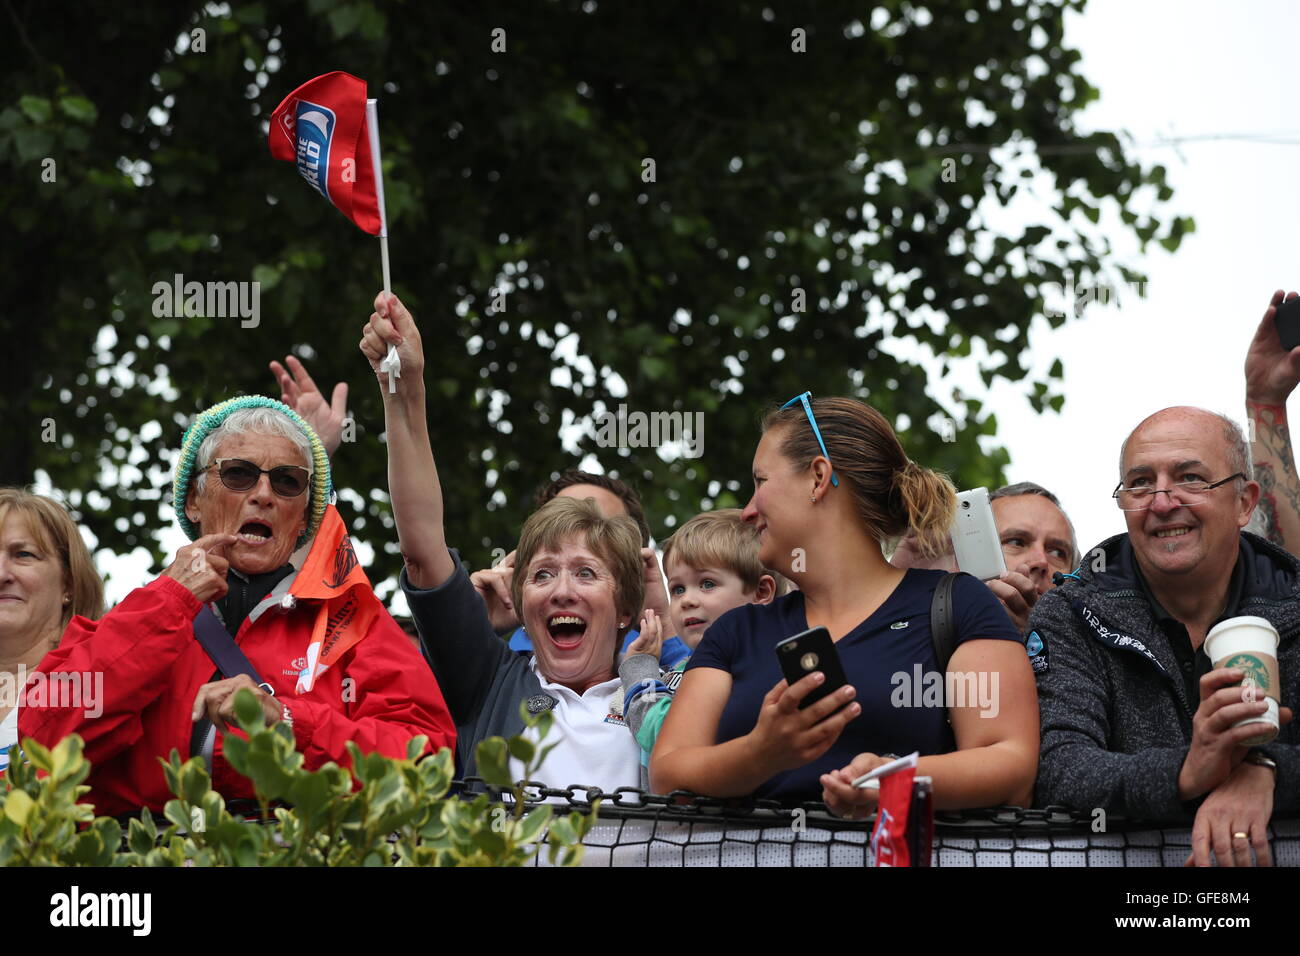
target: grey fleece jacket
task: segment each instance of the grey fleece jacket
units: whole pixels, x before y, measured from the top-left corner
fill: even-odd
[[[1041,749],[1035,801],[1038,806],[1063,805],[1086,811],[1099,807],[1135,819],[1183,823],[1192,821],[1198,801],[1186,804],[1178,799],[1177,779],[1191,742],[1192,719],[1199,701],[1188,699],[1177,659],[1142,590],[1127,534],[1105,540],[1063,584],[1040,598],[1030,618],[1028,644],[1037,677],[1041,726]],[[1240,560],[1245,562],[1240,603],[1230,614],[1259,616],[1269,620],[1280,633],[1281,704],[1300,712],[1300,561],[1256,535],[1241,533]],[[1273,812],[1300,810],[1300,721],[1283,727],[1276,741],[1259,749],[1278,763]]]

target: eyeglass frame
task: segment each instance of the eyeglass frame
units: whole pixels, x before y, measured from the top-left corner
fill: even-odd
[[[278,491],[275,487],[273,477],[269,482],[270,490],[279,497],[289,501],[299,498],[310,489],[314,472],[300,465],[278,465],[268,469],[262,469],[250,460],[234,457],[215,459],[201,471],[205,472],[217,468],[217,478],[226,489],[237,493],[250,491],[256,487],[260,481],[262,475],[272,476],[274,472],[287,469],[296,469],[305,473],[306,477],[302,490],[293,495],[287,495]],[[220,466],[227,462],[239,462],[258,472],[256,479],[246,488],[241,489],[233,488],[227,484],[221,473]]]
[[[1175,482],[1170,488],[1162,489],[1156,488],[1140,497],[1152,499],[1144,508],[1134,509],[1126,509],[1119,505],[1120,510],[1127,512],[1148,511],[1155,501],[1155,495],[1162,493],[1172,496],[1174,490],[1185,483]],[[1240,471],[1221,480],[1207,484],[1205,488],[1197,492],[1188,492],[1195,495],[1203,495],[1214,489],[1238,478],[1247,479],[1246,475]],[[1122,480],[1112,494],[1112,498],[1119,502],[1119,496],[1122,491],[1132,491],[1132,488],[1124,488]],[[1195,503],[1179,501],[1178,506],[1191,506]]]
[[[807,418],[810,424],[823,456],[832,464],[831,481],[833,486],[838,487],[839,483],[825,443],[811,407],[810,398],[812,394],[811,390],[807,390],[791,399],[781,406],[780,410],[785,410],[797,402],[801,402]]]

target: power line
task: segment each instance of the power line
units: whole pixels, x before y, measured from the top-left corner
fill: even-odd
[[[1287,146],[1300,145],[1300,132],[1282,132],[1278,133],[1210,133],[1165,137],[1145,142],[1131,140],[1118,142],[1121,148],[1130,149],[1176,148],[1185,144],[1209,142],[1236,142],[1263,145],[1276,145]],[[1032,140],[1021,139],[995,144],[957,143],[936,147],[935,152],[950,154],[975,153],[989,153],[996,149],[1013,149],[1018,146],[1027,147],[1033,146],[1039,155],[1072,155],[1085,154],[1112,149],[1109,144],[1090,144],[1082,143],[1040,146]]]

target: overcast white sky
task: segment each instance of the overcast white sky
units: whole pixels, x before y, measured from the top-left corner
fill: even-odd
[[[998,384],[987,399],[999,418],[999,438],[1012,453],[1008,481],[1035,480],[1056,491],[1074,521],[1082,550],[1123,529],[1123,520],[1109,495],[1117,480],[1117,450],[1129,430],[1150,412],[1172,404],[1193,404],[1224,412],[1244,422],[1243,363],[1246,346],[1274,288],[1300,286],[1295,260],[1295,226],[1300,200],[1294,181],[1300,165],[1300,117],[1295,115],[1295,66],[1285,44],[1300,33],[1300,5],[1286,0],[1091,0],[1084,15],[1068,15],[1066,41],[1083,55],[1082,72],[1102,95],[1082,116],[1083,129],[1127,130],[1135,141],[1129,153],[1146,163],[1163,162],[1176,195],[1170,209],[1195,217],[1197,230],[1173,256],[1156,246],[1146,256],[1128,255],[1125,261],[1150,276],[1143,300],[1127,296],[1120,307],[1090,305],[1082,318],[1053,331],[1043,318],[1036,320],[1030,337],[1034,370],[1041,375],[1058,356],[1064,360],[1066,401],[1062,414],[1036,415],[1020,393],[1024,386]],[[138,554],[99,562],[112,576],[107,591],[114,602],[147,579],[147,563]],[[938,395],[957,385],[972,395],[986,392],[970,367],[934,384]],[[1030,203],[1013,210],[1019,227],[1038,220]],[[1241,137],[1185,142],[1176,149],[1156,144],[1171,137]],[[176,530],[165,539],[172,551],[185,540]],[[1289,145],[1265,144],[1259,137],[1295,140]]]

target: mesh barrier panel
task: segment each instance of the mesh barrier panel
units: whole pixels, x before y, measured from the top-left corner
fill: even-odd
[[[870,824],[826,826],[814,818],[765,826],[752,819],[682,819],[669,811],[649,815],[600,808],[599,821],[586,838],[585,866],[870,866]],[[1182,866],[1191,851],[1191,829],[1162,829],[1111,823],[1106,833],[1095,833],[1085,826],[990,825],[982,821],[975,826],[937,821],[931,865],[938,867],[1125,867]],[[1275,820],[1270,828],[1270,844],[1276,866],[1300,866],[1300,820]]]
[[[652,795],[627,786],[611,794],[579,785],[560,790],[531,785],[525,790],[527,806],[550,802],[558,813],[589,813],[594,800],[600,799],[596,822],[585,838],[584,866],[694,867],[859,867],[872,865],[870,838],[874,820],[846,820],[830,814],[820,802],[785,807],[773,801],[723,800],[686,794]],[[1006,808],[936,813],[931,867],[1182,867],[1191,853],[1191,827],[1163,827],[1110,814],[1104,820],[1062,808],[1032,809]],[[1274,866],[1300,866],[1300,816],[1274,816],[1267,831]],[[250,801],[231,801],[227,809],[251,822],[262,822]],[[473,778],[452,785],[466,800],[483,793],[481,781]],[[534,859],[534,865],[548,866],[545,849]],[[168,822],[155,815],[160,829]],[[122,818],[125,847],[126,820]]]
[[[769,866],[870,866],[872,821],[843,821],[815,802],[787,808],[770,801],[727,801],[683,795],[656,796],[625,787],[610,795],[585,786],[554,790],[534,786],[528,792],[530,804],[544,800],[558,805],[555,809],[587,812],[596,796],[601,798],[597,822],[585,839],[585,866],[742,867]],[[1191,827],[1162,827],[1109,815],[1103,820],[1084,813],[1055,808],[1036,810],[1000,808],[936,815],[932,867],[1181,867],[1191,853]],[[1269,828],[1269,841],[1275,866],[1300,866],[1300,818],[1274,817]],[[537,859],[537,865],[546,865],[544,852]]]

